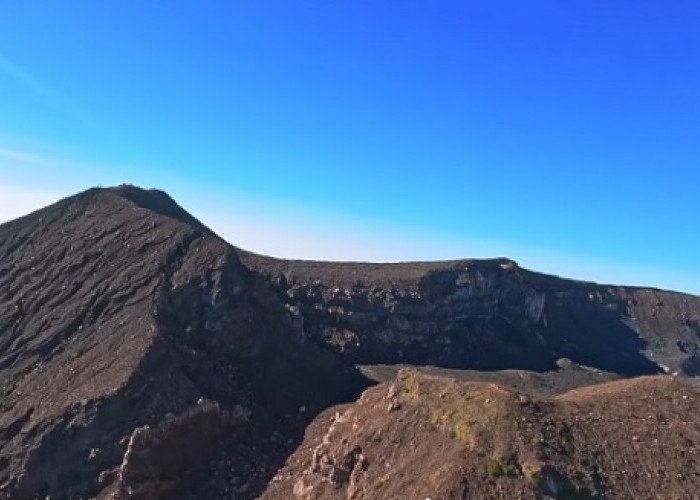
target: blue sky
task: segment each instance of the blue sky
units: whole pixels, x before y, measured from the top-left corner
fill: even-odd
[[[693,1],[660,2],[452,1],[377,1],[136,2],[63,1],[38,4],[7,2],[0,17],[0,217],[8,218],[89,186],[128,183],[163,189],[234,244],[283,257],[383,260],[508,256],[531,268],[577,278],[678,289],[700,294],[700,233],[697,229],[700,158],[700,4]]]

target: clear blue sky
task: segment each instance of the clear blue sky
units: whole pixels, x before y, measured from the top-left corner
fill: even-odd
[[[376,0],[99,2],[63,0],[59,2],[5,2],[0,15],[0,191],[7,205],[23,199],[41,200],[93,186],[128,182],[166,189],[188,209],[225,234],[232,243],[283,256],[375,258],[381,260],[508,255],[528,267],[579,278],[653,285],[700,293],[700,203],[700,4],[696,1],[451,1]]]

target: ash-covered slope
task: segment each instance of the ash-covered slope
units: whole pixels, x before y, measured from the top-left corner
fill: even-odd
[[[605,285],[562,279],[525,270],[509,259],[473,260],[387,264],[339,263],[280,260],[242,252],[243,262],[269,276],[277,288],[280,298],[303,318],[306,331],[313,338],[357,364],[414,364],[453,368],[487,370],[515,368],[538,371],[557,370],[557,360],[567,358],[579,364],[627,376],[666,372],[700,376],[700,297],[655,289]]]
[[[263,278],[241,264],[234,250],[174,203],[165,193],[126,187],[90,190],[0,227],[0,498],[85,498],[94,496],[124,498],[255,497],[315,411],[337,401],[353,399],[365,385],[363,379],[331,354],[306,341],[302,330]]]

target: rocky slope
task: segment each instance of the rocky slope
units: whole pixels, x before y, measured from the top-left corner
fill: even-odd
[[[647,498],[653,481],[665,485],[665,498],[684,498],[697,487],[695,454],[698,426],[693,417],[700,399],[689,378],[700,373],[700,298],[678,293],[576,282],[526,271],[507,259],[395,264],[328,263],[285,261],[250,254],[225,243],[161,192],[126,187],[92,189],[0,227],[0,498],[292,498],[413,498],[418,491],[427,498],[533,498],[540,494],[565,499],[564,492],[608,498]],[[659,443],[669,443],[659,475],[646,470],[649,445],[644,439],[655,434]],[[561,394],[571,388],[665,371],[679,375],[645,378]],[[637,474],[626,480],[615,457],[623,457]],[[640,438],[628,446],[621,435],[625,427]],[[419,371],[398,371],[398,365],[420,365]],[[356,400],[367,389],[359,402],[333,410],[335,404]],[[327,412],[340,412],[331,426]]]
[[[242,265],[233,249],[192,218],[163,193],[126,187],[89,191],[0,227],[0,498],[85,498],[97,495],[136,498],[168,497],[177,491],[180,498],[234,491],[251,498],[262,487],[314,411],[344,398],[353,399],[366,384],[361,377],[330,354],[303,340],[303,333],[263,278]],[[217,466],[227,464],[218,476]],[[278,443],[268,441],[275,434]]]
[[[700,409],[700,386],[696,383],[663,375],[595,385],[547,398],[538,398],[494,384],[479,382],[459,382],[453,379],[424,375],[412,370],[403,370],[394,382],[370,388],[356,404],[333,409],[310,426],[305,440],[272,481],[262,499],[369,499],[404,498],[456,500],[461,499],[646,499],[653,498],[676,499],[694,498],[700,486],[700,427],[695,416]]]

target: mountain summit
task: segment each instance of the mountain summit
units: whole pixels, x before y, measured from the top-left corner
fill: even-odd
[[[124,186],[85,191],[0,227],[0,498],[410,498],[418,491],[423,498],[500,498],[511,494],[529,498],[632,498],[649,498],[654,484],[664,484],[669,498],[693,494],[700,485],[698,410],[700,393],[692,377],[700,376],[700,298],[675,292],[577,282],[527,271],[508,259],[382,264],[288,261],[251,254],[227,244],[161,191]],[[654,447],[670,445],[659,473],[651,471]],[[624,435],[628,424],[638,437]]]

